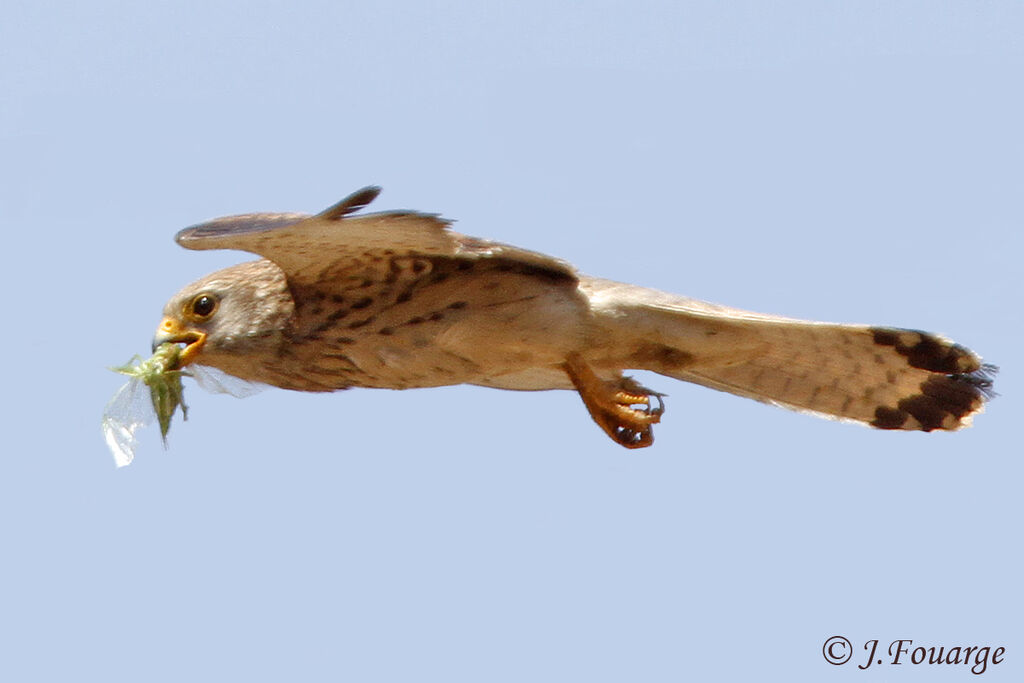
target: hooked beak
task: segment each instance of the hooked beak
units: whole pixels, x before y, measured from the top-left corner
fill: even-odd
[[[180,365],[184,366],[194,361],[196,356],[204,345],[207,335],[202,332],[186,328],[178,321],[172,318],[166,317],[161,321],[152,343],[152,349],[154,353],[158,346],[165,343],[185,343],[185,347],[182,351],[179,358]]]

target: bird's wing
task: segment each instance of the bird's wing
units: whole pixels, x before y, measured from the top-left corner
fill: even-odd
[[[450,230],[448,221],[436,215],[411,211],[389,211],[355,216],[351,215],[372,202],[380,192],[380,187],[366,187],[352,194],[319,214],[249,214],[219,218],[184,229],[177,234],[176,241],[184,247],[197,250],[218,249],[235,249],[251,252],[275,262],[294,284],[315,284],[353,264],[381,261],[393,257],[442,257],[506,262],[551,273],[563,277],[575,277],[575,270],[568,264],[552,257],[511,246],[464,236]]]
[[[775,405],[826,417],[865,423],[880,429],[955,430],[970,424],[971,416],[982,410],[986,400],[991,397],[994,366],[985,364],[975,353],[939,335],[910,329],[806,321],[739,310],[626,284],[585,277],[583,286],[593,307],[616,313],[607,318],[628,337],[618,346],[642,350],[633,359],[637,367]],[[640,341],[629,343],[628,334]]]

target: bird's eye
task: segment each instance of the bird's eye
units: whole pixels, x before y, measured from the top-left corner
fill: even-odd
[[[190,304],[190,313],[195,317],[201,319],[205,319],[210,317],[216,309],[218,303],[216,298],[208,294],[202,294],[195,297]]]

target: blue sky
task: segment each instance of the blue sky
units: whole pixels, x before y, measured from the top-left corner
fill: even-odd
[[[917,645],[1005,645],[1007,654],[985,679],[1019,680],[1022,670],[1019,419],[1024,389],[1015,359],[1024,330],[1021,307],[1024,14],[1019,3],[621,2],[567,3],[20,3],[0,10],[0,218],[8,243],[2,276],[10,311],[2,338],[8,373],[0,496],[0,679],[23,681],[339,680],[392,681],[965,680],[965,667],[832,667],[822,659],[822,642],[838,633],[855,644],[909,638]],[[146,351],[165,299],[200,275],[248,258],[231,252],[186,252],[171,241],[178,228],[215,216],[261,210],[315,212],[368,183],[385,187],[377,206],[442,212],[466,232],[557,255],[591,273],[750,309],[804,318],[904,326],[943,332],[999,364],[998,397],[970,430],[954,434],[892,434],[821,421],[651,375],[644,382],[670,395],[654,448],[629,453],[606,439],[570,392],[525,394],[466,387],[400,392],[358,390],[325,396],[270,390],[242,401],[185,387],[192,418],[173,427],[168,452],[151,429],[133,466],[116,471],[99,433],[99,412],[122,381],[105,369]]]

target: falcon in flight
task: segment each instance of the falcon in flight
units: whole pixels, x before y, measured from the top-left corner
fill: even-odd
[[[649,446],[663,411],[662,396],[622,374],[626,369],[641,369],[802,412],[891,430],[955,430],[968,425],[991,393],[991,371],[973,352],[940,336],[915,330],[804,321],[743,311],[641,287],[582,275],[566,262],[542,254],[453,232],[440,216],[405,210],[354,215],[379,195],[380,188],[368,186],[318,214],[248,214],[217,219],[182,230],[175,240],[188,249],[238,249],[263,258],[221,270],[185,287],[167,303],[153,344],[184,343],[180,362],[212,366],[242,379],[299,391],[324,392],[356,387],[402,389],[466,383],[509,390],[577,390],[593,420],[616,442],[630,449]]]

